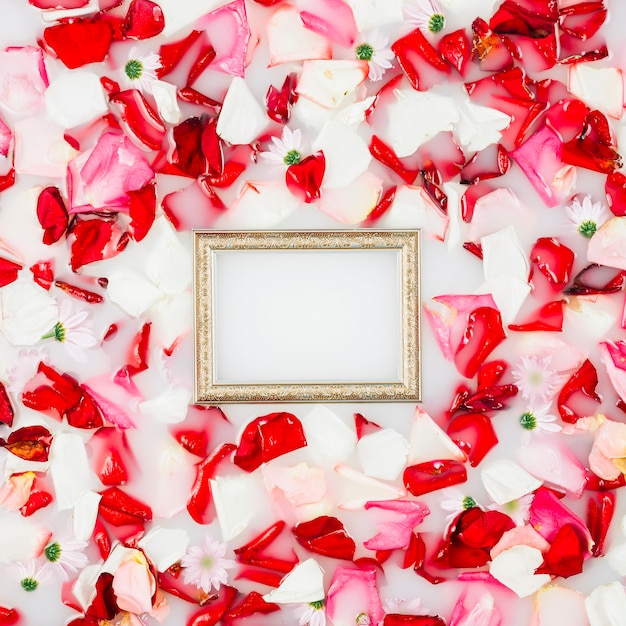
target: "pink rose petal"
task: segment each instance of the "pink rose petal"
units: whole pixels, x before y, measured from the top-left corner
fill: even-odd
[[[335,571],[326,595],[326,614],[333,624],[346,624],[353,623],[359,615],[368,615],[371,624],[379,624],[384,616],[383,610],[376,583],[376,569],[372,567],[358,569],[339,566]]]
[[[48,79],[43,59],[43,51],[39,48],[27,46],[23,47],[8,47],[0,52],[0,104],[12,111],[22,114],[31,114],[44,106],[43,95],[48,85]]]
[[[401,516],[394,521],[377,523],[378,532],[375,536],[364,542],[364,547],[371,550],[386,550],[406,547],[409,543],[413,529],[423,521],[430,511],[426,505],[415,501],[408,501],[395,500],[391,501],[370,501],[365,504],[365,510],[375,508],[394,512]]]
[[[342,46],[350,47],[354,44],[358,32],[352,11],[349,6],[341,0],[310,0],[306,4],[306,9],[299,14],[305,27]]]
[[[505,550],[517,545],[525,545],[539,550],[543,553],[547,552],[550,546],[549,542],[544,539],[532,526],[528,525],[518,526],[508,531],[504,532],[498,543],[491,549],[490,554],[492,559]]]

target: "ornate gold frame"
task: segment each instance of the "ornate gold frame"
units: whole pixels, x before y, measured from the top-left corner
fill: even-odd
[[[420,366],[420,232],[416,230],[389,231],[353,230],[349,231],[242,231],[238,232],[216,231],[194,231],[194,274],[195,370],[194,401],[198,404],[280,402],[314,402],[421,401]],[[228,250],[273,250],[278,249],[400,249],[401,267],[402,318],[402,358],[400,382],[328,384],[311,383],[265,384],[217,384],[214,379],[213,340],[213,277],[214,252]]]

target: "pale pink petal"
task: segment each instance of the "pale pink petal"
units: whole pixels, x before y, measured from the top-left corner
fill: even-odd
[[[383,187],[383,180],[367,170],[348,185],[343,187],[324,190],[318,205],[319,210],[340,223],[353,225],[363,222],[375,207],[381,195]]]
[[[336,109],[347,99],[368,76],[369,68],[367,61],[351,60],[340,60],[333,59],[329,60],[304,60],[296,89],[297,93],[327,109]]]
[[[13,134],[9,128],[1,118],[0,120],[0,155],[6,157],[8,153],[13,140]]]
[[[200,22],[202,26],[207,33],[210,41],[216,52],[216,57],[211,64],[211,69],[218,69],[226,73],[242,77],[245,73],[245,65],[250,33],[244,0],[235,0],[206,15]]]
[[[599,345],[601,359],[605,366],[610,380],[615,390],[622,399],[626,402],[626,342],[620,340],[616,342],[601,342]]]
[[[100,408],[106,420],[122,429],[135,428],[136,426],[134,422],[122,408],[105,397],[84,384],[83,386],[96,402]]]
[[[323,469],[308,466],[305,462],[292,467],[285,467],[270,462],[262,467],[263,476],[265,487],[271,492],[275,487],[283,492],[286,499],[294,506],[317,503],[322,499],[326,491],[326,484]]]
[[[299,14],[305,27],[345,47],[350,47],[354,44],[358,32],[352,11],[349,6],[341,0],[309,0],[305,5],[305,9]]]
[[[0,490],[0,507],[6,510],[17,510],[24,506],[29,499],[35,477],[35,472],[25,472],[20,474],[15,474],[9,477]]]
[[[468,586],[458,599],[450,619],[449,626],[500,626],[502,619],[501,613],[495,604],[493,596],[488,592],[473,586]]]
[[[371,624],[379,624],[384,617],[384,613],[376,582],[376,569],[372,567],[360,569],[338,566],[335,571],[329,587],[326,599],[326,614],[333,624],[344,624],[355,623],[357,615],[366,614],[369,618]]]
[[[590,263],[595,263],[606,266],[622,269],[626,269],[626,217],[612,217],[600,227],[589,241],[587,252],[587,258]]]
[[[552,626],[556,624],[566,624],[570,626],[590,626],[587,616],[584,603],[585,596],[577,591],[568,588],[556,586],[549,586],[540,590],[535,598],[534,612],[529,626]]]
[[[528,525],[518,526],[508,531],[504,532],[497,544],[491,549],[490,554],[492,559],[505,550],[517,545],[525,545],[536,549],[544,553],[549,549],[550,545],[533,527]]]
[[[363,544],[369,550],[382,550],[404,548],[408,545],[413,529],[423,521],[430,511],[426,505],[415,501],[406,501],[394,500],[392,501],[370,501],[365,503],[365,510],[375,508],[390,511],[399,514],[394,521],[382,522],[377,524],[378,533]]]
[[[48,80],[43,58],[43,52],[40,48],[29,46],[23,47],[8,47],[0,52],[0,104],[12,111],[22,114],[27,113],[32,113],[43,106],[43,95],[48,85]]]
[[[618,479],[622,472],[621,472],[619,468],[594,445],[591,450],[588,458],[591,471],[603,480],[610,480],[610,481]]]
[[[147,613],[152,609],[152,596],[154,589],[154,580],[148,569],[145,557],[138,557],[128,559],[119,566],[113,576],[112,586],[116,596],[116,600],[120,609],[136,614]]]

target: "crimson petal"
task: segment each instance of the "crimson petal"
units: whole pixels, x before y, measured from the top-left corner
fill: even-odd
[[[278,89],[271,84],[266,95],[266,101],[267,115],[274,121],[281,124],[285,124],[289,121],[291,113],[291,107],[297,102],[298,96],[295,90],[297,83],[297,74],[293,72],[287,75],[280,89]]]
[[[574,410],[567,406],[567,402],[576,392],[581,392],[587,397],[599,403],[602,401],[601,396],[597,394],[596,389],[598,382],[598,377],[596,369],[588,358],[570,378],[561,390],[559,394],[557,403],[560,416],[563,421],[572,424],[577,422],[582,416],[577,414]]]
[[[214,626],[220,622],[225,614],[232,606],[237,595],[237,591],[234,587],[228,586],[223,586],[220,591],[218,598],[211,600],[199,610],[190,616],[186,623],[186,626]]]
[[[71,247],[71,255],[70,264],[73,271],[76,271],[84,265],[107,258],[117,253],[111,247],[113,236],[116,234],[117,230],[113,222],[108,220],[94,219],[77,221],[72,231],[74,238]]]
[[[44,230],[43,243],[49,245],[58,241],[65,233],[68,226],[69,218],[66,206],[58,188],[54,187],[46,187],[40,192],[37,203],[37,217],[41,226]]]
[[[109,23],[101,19],[79,19],[45,28],[43,35],[44,41],[57,55],[60,60],[70,69],[75,69],[87,64],[103,61],[107,56],[113,37],[113,31]]]
[[[286,184],[290,191],[297,197],[303,197],[304,203],[310,203],[320,197],[320,189],[325,171],[325,157],[321,150],[303,159],[300,163],[290,165],[286,171]]]
[[[536,574],[549,574],[553,576],[559,576],[566,578],[582,572],[583,568],[584,554],[584,547],[581,539],[575,528],[570,524],[565,524],[558,531],[552,542],[548,551],[545,555],[544,561],[535,571]]]
[[[474,467],[478,465],[492,448],[498,443],[498,439],[490,419],[482,413],[467,413],[455,417],[448,425],[446,431],[448,435],[459,447],[467,456],[471,466]]]
[[[418,496],[447,487],[467,481],[467,472],[464,464],[457,461],[449,460],[436,460],[409,466],[404,470],[403,477],[403,481],[405,486],[411,494]]]
[[[143,523],[152,519],[152,512],[150,507],[126,493],[119,488],[114,486],[109,488],[102,492],[98,510],[101,517],[106,521],[114,526],[120,526],[131,524]]]
[[[110,96],[110,102],[120,105],[122,118],[134,135],[148,148],[154,150],[160,149],[167,129],[157,113],[148,103],[142,93],[136,89],[131,89],[116,93]]]
[[[54,279],[52,264],[50,261],[40,261],[29,268],[33,275],[33,280],[41,287],[46,290],[49,290]]]
[[[132,0],[129,6],[128,10],[121,27],[122,32],[125,38],[140,40],[148,39],[157,35],[163,31],[165,24],[163,13],[159,5],[149,0]]]
[[[565,301],[559,300],[548,303],[532,314],[530,320],[520,324],[512,324],[507,327],[511,330],[524,332],[539,331],[562,331]]]
[[[161,67],[156,70],[157,78],[162,78],[174,70],[185,55],[186,53],[202,34],[202,31],[196,30],[192,30],[184,39],[161,45],[158,52],[160,59]]]
[[[588,500],[587,525],[591,533],[594,544],[592,551],[592,556],[599,557],[604,555],[603,549],[605,540],[615,511],[616,498],[614,493],[609,492],[605,493],[596,494],[596,498],[592,497]]]
[[[382,624],[384,626],[446,626],[444,619],[438,616],[420,616],[390,613],[385,615]]]
[[[247,425],[242,434],[240,442],[233,459],[234,464],[248,472],[256,470],[261,464],[307,445],[303,429],[300,421],[295,415],[285,412],[278,412],[254,419]]]
[[[52,502],[53,498],[51,494],[45,491],[39,490],[32,490],[28,500],[20,509],[20,514],[24,517],[28,517],[32,515],[38,510],[46,507]],[[0,619],[0,624],[4,623]]]
[[[0,439],[0,445],[16,456],[27,461],[44,462],[48,460],[49,451],[53,437],[51,432],[43,426],[39,425],[23,427],[11,432],[7,440]]]
[[[0,422],[10,427],[12,426],[13,421],[15,413],[9,396],[5,386],[0,380]]]
[[[267,602],[263,599],[262,595],[255,591],[251,591],[240,603],[230,609],[222,618],[226,622],[232,620],[244,618],[257,614],[269,614],[280,610],[280,606],[276,604]]]
[[[467,36],[465,29],[460,29],[442,36],[438,44],[438,51],[447,62],[451,65],[463,76],[465,76],[466,67],[471,57],[472,46]]]
[[[324,515],[295,526],[292,531],[294,536],[298,543],[312,552],[333,558],[351,560],[353,559],[356,548],[355,542],[347,533],[342,522],[334,517]]]
[[[404,182],[410,185],[415,181],[419,170],[406,167],[400,160],[392,148],[387,145],[379,138],[373,134],[369,147],[369,151],[374,158],[397,174]]]
[[[133,235],[133,239],[138,242],[144,239],[153,224],[156,214],[156,184],[153,182],[138,190],[131,190],[127,192],[129,197],[129,206],[130,226]]]
[[[568,247],[562,244],[554,238],[544,237],[538,239],[531,250],[530,257],[531,262],[535,264],[537,268],[548,280],[551,286],[555,289],[561,290],[567,284],[574,261],[576,255]]]
[[[23,266],[19,264],[4,258],[0,257],[0,287],[3,287],[17,280],[18,273],[22,268]]]

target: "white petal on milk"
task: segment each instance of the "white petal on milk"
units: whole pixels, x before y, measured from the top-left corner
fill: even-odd
[[[175,528],[153,527],[148,534],[143,537],[138,543],[139,547],[144,550],[148,558],[155,566],[158,572],[163,572],[183,557],[190,543],[190,539],[187,531],[181,528]]]
[[[364,436],[357,442],[357,450],[362,469],[367,476],[384,480],[395,480],[401,473],[405,465],[409,450],[408,441],[396,429],[385,428]]]
[[[614,570],[622,577],[626,576],[626,542],[621,542],[616,544],[612,544],[608,552],[605,557],[605,559],[613,570]]]
[[[301,201],[289,192],[283,180],[272,180],[270,181],[247,181],[244,185],[239,196],[232,206],[216,223],[216,227],[225,228],[270,228],[280,223],[297,210],[302,205]]]
[[[44,94],[47,113],[52,120],[64,128],[71,128],[91,121],[104,115],[109,111],[103,88],[98,75],[94,73],[81,70],[65,71],[52,81]]]
[[[407,463],[411,465],[436,460],[450,460],[465,461],[465,455],[450,438],[423,409],[417,408],[413,421],[409,439],[410,450]]]
[[[622,626],[624,622],[624,617],[626,614],[626,593],[621,582],[616,581],[610,584],[598,586],[589,594],[585,600],[585,606],[589,620],[589,626]]]
[[[346,126],[357,126],[365,121],[366,117],[366,112],[373,104],[376,98],[374,95],[361,100],[357,101],[352,104],[342,106],[337,112],[333,120]]]
[[[3,514],[0,518],[0,562],[23,561],[34,557],[39,554],[50,531],[17,514],[13,515]]]
[[[565,325],[573,329],[576,333],[580,333],[579,337],[584,336],[596,341],[600,341],[610,335],[613,329],[617,327],[622,314],[622,305],[609,295],[600,294],[589,296],[577,296],[569,298],[565,310]]]
[[[57,432],[53,440],[50,450],[50,473],[55,492],[55,503],[59,511],[72,508],[87,491],[97,488],[97,480],[90,467],[83,438],[76,434],[64,432]]]
[[[355,130],[337,122],[327,122],[313,143],[313,151],[323,151],[326,162],[326,168],[323,183],[325,189],[346,187],[366,171],[371,161],[372,157],[366,142]]]
[[[344,187],[324,190],[318,204],[318,209],[335,220],[343,224],[358,224],[367,218],[378,202],[382,193],[383,185],[383,180],[368,171],[366,171],[348,185]]]
[[[501,314],[504,326],[514,322],[523,304],[531,291],[531,287],[526,281],[519,278],[506,275],[503,275],[484,281],[481,286],[475,290],[474,294],[491,294]]]
[[[367,62],[355,60],[305,60],[303,64],[296,91],[301,96],[311,100],[324,107],[331,109],[337,108],[346,98],[350,96],[365,79],[369,71]]]
[[[592,109],[597,109],[615,119],[620,119],[623,111],[624,86],[622,73],[621,69],[614,67],[598,67],[585,63],[576,63],[568,66],[568,90]]]
[[[274,66],[282,63],[315,59],[330,59],[332,54],[332,47],[329,41],[321,35],[309,29],[305,28],[300,17],[300,11],[291,5],[280,5],[269,18],[266,28],[270,59],[270,66]]]
[[[539,590],[536,597],[532,624],[534,626],[553,626],[557,624],[567,624],[567,626],[589,626],[584,605],[585,596],[575,590],[554,585],[550,585]]]
[[[507,459],[501,459],[488,463],[481,471],[481,479],[486,490],[490,496],[497,504],[502,505],[517,499],[535,490],[542,485],[542,482],[534,477],[515,462]]]
[[[361,510],[367,501],[382,500],[394,500],[406,496],[406,491],[395,486],[372,477],[367,476],[363,473],[343,463],[339,463],[334,468],[335,473],[344,480],[339,484],[340,490],[337,498],[339,502],[337,508],[341,510]]]
[[[4,465],[4,480],[8,479],[11,475],[31,471],[44,473],[48,471],[49,467],[49,461],[43,462],[30,461],[22,459],[14,454],[8,454],[6,457],[6,461]]]
[[[550,582],[551,578],[548,574],[534,574],[535,569],[539,567],[543,561],[543,556],[540,550],[524,545],[517,545],[502,552],[495,557],[490,564],[489,571],[494,578],[513,591],[520,597],[528,597]]]
[[[168,220],[164,217],[160,217],[155,222],[149,235],[153,244],[152,250],[148,256],[146,262],[148,278],[160,289],[167,294],[176,294],[182,292],[190,286],[192,279],[192,258],[188,250],[182,243]]]
[[[395,23],[402,23],[404,18],[402,8],[404,0],[346,0],[346,2],[352,9],[357,27],[360,32],[367,29],[379,27],[384,24]]]
[[[98,0],[91,0],[83,7],[73,9],[43,10],[39,12],[43,21],[52,23],[71,18],[95,14],[99,11],[99,4]]]
[[[176,86],[166,81],[158,80],[154,80],[149,84],[155,101],[159,115],[166,122],[172,124],[177,124],[182,120],[182,115],[178,103]]]
[[[192,399],[192,391],[183,387],[174,387],[170,386],[157,396],[149,400],[141,402],[138,407],[140,412],[145,415],[160,422],[165,423],[173,424],[182,422],[186,417],[190,403]]]
[[[384,228],[421,228],[427,235],[440,240],[444,240],[448,228],[449,218],[439,210],[422,186],[403,185],[398,187],[393,203],[387,211],[377,222],[377,226]]]
[[[248,144],[258,137],[269,122],[264,110],[250,90],[245,80],[236,75],[232,80],[225,97],[219,116],[217,124],[217,134],[224,140],[236,145],[243,144]]]
[[[463,149],[468,152],[476,152],[484,149],[488,146],[497,143],[501,138],[501,131],[508,127],[511,121],[509,116],[496,109],[475,104],[466,97],[458,105],[459,119],[455,128],[455,133]]]
[[[89,541],[94,530],[98,512],[99,503],[102,496],[98,493],[94,491],[87,491],[75,500],[72,518],[73,518],[73,534],[75,539],[83,541]]]
[[[307,442],[306,451],[318,465],[328,468],[347,458],[355,448],[357,439],[355,431],[347,426],[335,413],[325,406],[317,405],[301,421]]]
[[[132,317],[139,317],[149,309],[164,296],[163,292],[142,274],[134,270],[118,269],[109,274],[107,289],[109,299]]]
[[[163,37],[168,37],[180,31],[184,28],[193,24],[197,19],[214,10],[229,3],[232,0],[159,0],[159,5],[162,9],[165,23],[165,27],[162,33]]]
[[[52,330],[58,320],[58,307],[56,301],[44,290],[30,281],[24,280],[18,280],[0,289],[0,329],[11,344],[18,346],[25,346],[34,345],[39,342],[42,336]]]
[[[76,156],[77,152],[64,139],[65,128],[49,119],[47,116],[33,117],[16,122],[13,128],[15,136],[15,169],[18,174],[29,174],[41,177],[60,178],[65,178],[67,174],[67,163]]]
[[[323,570],[312,557],[298,564],[283,580],[278,587],[270,592],[264,595],[263,598],[266,602],[280,604],[308,603],[323,600],[325,595],[323,581]]]
[[[421,92],[410,89],[396,89],[394,93],[396,100],[389,105],[387,112],[389,120],[388,125],[382,134],[382,138],[388,143],[400,158],[411,155],[422,145],[442,131],[452,131],[460,120],[457,104],[454,98],[430,92]]]
[[[587,251],[587,260],[591,263],[596,263],[607,266],[626,270],[626,217],[612,217],[600,227],[589,241]]]
[[[152,332],[154,336],[162,345],[167,347],[172,346],[175,340],[185,335],[191,330],[193,317],[193,297],[190,289],[182,293],[172,296],[168,296],[158,301],[151,309],[152,321]]]
[[[276,488],[282,491],[285,497],[294,507],[319,503],[326,493],[326,483],[324,471],[320,468],[310,466],[303,462],[291,467],[286,467],[274,462],[270,462],[262,465],[261,469],[265,488],[270,493]]]
[[[223,541],[230,541],[245,531],[261,509],[263,503],[261,499],[264,492],[262,483],[258,474],[243,474],[223,477],[219,476],[210,481],[212,492]]]
[[[96,563],[88,566],[79,571],[78,577],[72,586],[72,593],[81,607],[85,610],[90,606],[96,594],[95,583],[99,575],[101,568],[101,564]]]
[[[448,252],[459,248],[463,242],[470,240],[465,234],[468,225],[463,221],[461,213],[461,199],[468,187],[454,182],[445,182],[442,188],[448,199],[447,208],[447,212],[449,220],[445,237],[445,241]]]

